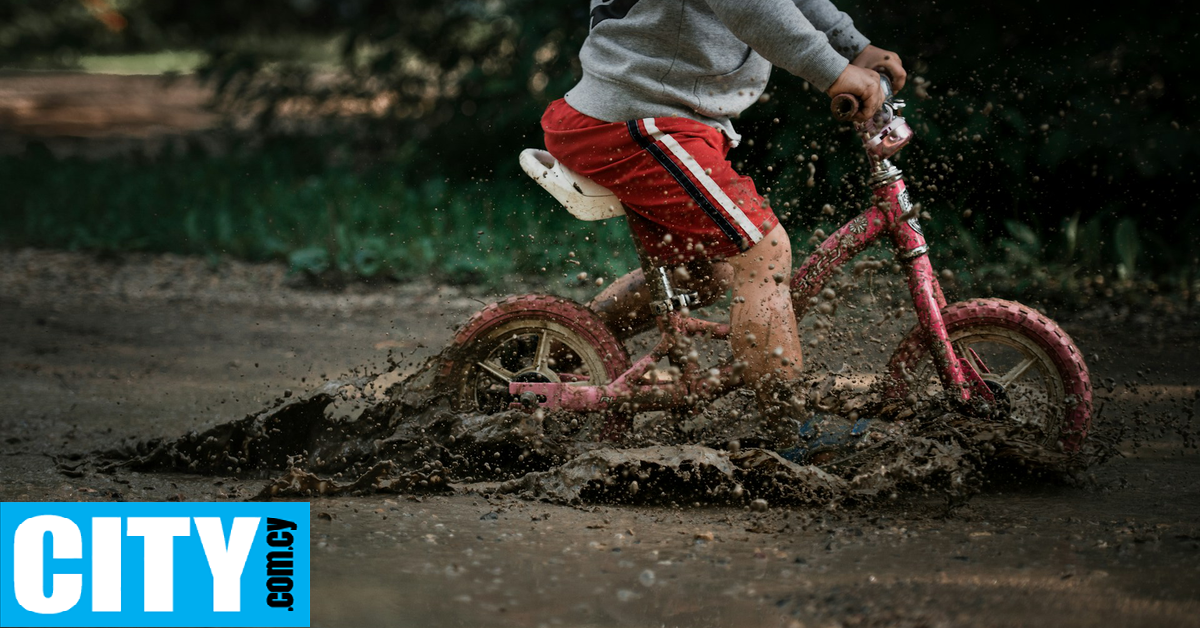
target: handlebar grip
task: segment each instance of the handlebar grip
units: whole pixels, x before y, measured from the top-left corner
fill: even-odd
[[[853,95],[844,93],[836,95],[832,100],[831,105],[831,110],[835,119],[844,122],[851,121],[858,112],[861,106],[859,99]]]

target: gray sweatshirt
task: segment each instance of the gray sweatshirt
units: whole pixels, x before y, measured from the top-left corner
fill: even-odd
[[[683,116],[719,128],[736,143],[740,140],[730,121],[761,97],[774,64],[826,91],[849,63],[870,42],[854,28],[852,20],[827,0],[591,0],[591,29],[580,52],[583,79],[564,96],[569,105],[585,114],[611,123],[647,117]]]

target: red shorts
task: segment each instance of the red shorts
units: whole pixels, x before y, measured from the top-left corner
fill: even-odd
[[[648,254],[659,264],[678,263],[695,259],[728,257],[749,249],[779,224],[777,218],[757,191],[750,178],[737,174],[726,157],[732,143],[716,128],[689,119],[676,117],[653,118],[611,123],[584,115],[561,99],[551,103],[541,119],[547,150],[570,169],[612,190],[626,207],[629,225]]]

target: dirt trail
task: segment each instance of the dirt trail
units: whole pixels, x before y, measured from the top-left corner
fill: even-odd
[[[1200,461],[1171,433],[1141,428],[1144,445],[1092,471],[1081,485],[995,486],[953,508],[938,494],[875,503],[870,509],[771,505],[764,513],[737,506],[561,506],[466,488],[451,495],[371,495],[313,499],[313,625],[666,625],[670,626],[853,625],[1200,625]],[[295,400],[327,380],[384,370],[389,350],[413,367],[448,340],[451,329],[487,297],[431,286],[402,286],[336,295],[288,289],[278,268],[231,265],[215,272],[178,257],[103,263],[80,255],[6,252],[0,264],[0,323],[8,337],[0,347],[0,378],[9,394],[0,399],[0,498],[5,500],[180,499],[248,499],[263,488],[264,479],[123,470],[105,474],[63,457],[65,453],[120,446],[127,438],[174,437],[238,419],[282,399]],[[1194,408],[1198,366],[1192,357],[1200,332],[1194,323],[1146,326],[1118,320],[1065,325],[1088,355],[1097,382],[1113,381],[1104,416],[1152,426]]]
[[[186,135],[214,129],[220,117],[206,106],[213,92],[192,77],[122,76],[68,72],[26,72],[0,71],[0,154],[21,152],[28,140],[42,142],[58,155],[79,154],[99,157],[141,149],[155,150]]]

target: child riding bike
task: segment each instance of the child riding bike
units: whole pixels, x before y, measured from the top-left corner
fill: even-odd
[[[897,91],[904,85],[906,73],[898,55],[874,46],[854,28],[852,20],[827,0],[592,0],[590,32],[581,49],[582,80],[561,99],[550,104],[542,119],[546,148],[560,163],[614,192],[622,202],[639,247],[653,265],[677,268],[672,279],[680,287],[697,290],[703,306],[732,289],[730,341],[743,383],[755,389],[758,406],[779,447],[812,454],[814,443],[829,447],[844,445],[863,431],[862,423],[818,429],[811,421],[797,428],[802,403],[795,386],[802,370],[802,349],[788,288],[792,255],[789,237],[750,179],[734,171],[725,155],[742,140],[730,121],[761,97],[774,64],[830,95],[851,94],[863,104],[854,120],[868,120],[885,101],[876,67],[888,72]],[[655,318],[649,307],[653,295],[641,270],[620,277],[588,305],[621,338],[646,328]]]

